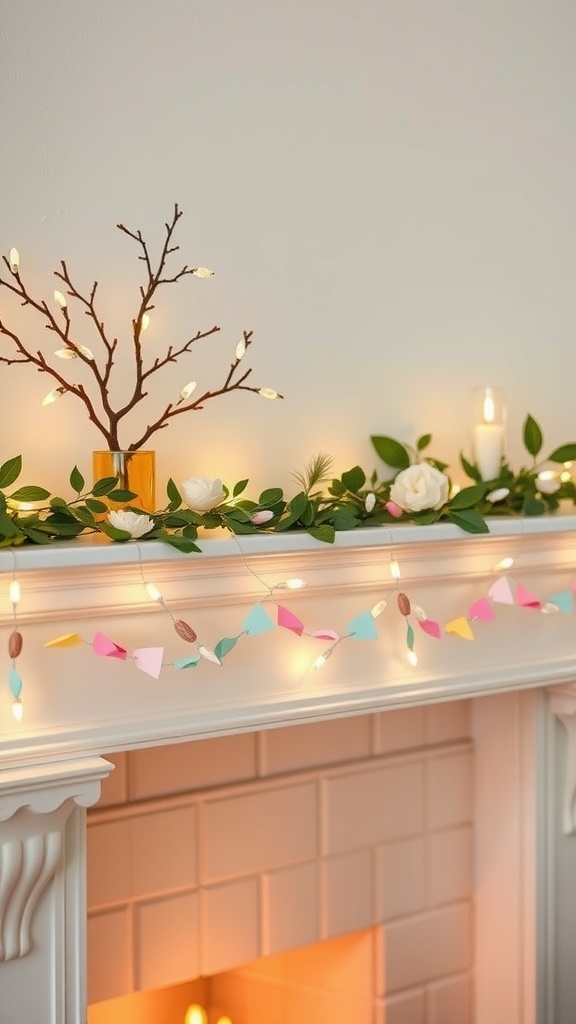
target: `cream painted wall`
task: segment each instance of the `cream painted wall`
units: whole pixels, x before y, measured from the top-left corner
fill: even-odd
[[[155,438],[161,480],[199,472],[233,481],[250,475],[252,490],[272,483],[292,487],[291,472],[321,449],[333,454],[338,472],[359,461],[367,470],[379,464],[368,441],[370,433],[388,433],[408,441],[423,431],[434,432],[433,454],[453,461],[468,444],[471,388],[478,383],[496,383],[507,390],[510,455],[519,462],[521,424],[527,410],[541,420],[548,447],[576,438],[573,404],[576,306],[576,121],[575,4],[570,0],[295,0],[122,0],[3,3],[0,45],[0,252],[18,246],[30,285],[48,298],[54,286],[50,273],[63,257],[84,287],[99,279],[104,317],[127,339],[138,279],[135,246],[114,228],[119,220],[157,241],[176,200],[185,212],[178,238],[186,261],[215,267],[218,275],[208,282],[188,281],[167,292],[145,342],[153,353],[199,329],[219,322],[223,333],[178,370],[158,377],[146,418],[193,376],[212,384],[228,362],[243,327],[254,329],[254,381],[286,393],[282,404],[245,395],[214,401],[203,413],[181,417]],[[74,461],[90,474],[90,454],[100,440],[75,402],[65,398],[47,410],[38,406],[51,381],[26,367],[0,367],[1,457],[24,454],[26,481],[63,489]],[[43,333],[16,310],[31,344]],[[4,291],[0,291],[0,316],[9,320]]]

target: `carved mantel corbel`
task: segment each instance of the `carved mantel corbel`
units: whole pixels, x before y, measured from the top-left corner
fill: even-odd
[[[84,809],[98,800],[101,782],[111,771],[112,765],[100,757],[92,756],[45,764],[19,765],[0,771],[0,987],[6,1023],[36,1019],[36,1002],[42,981],[38,975],[40,961],[49,981],[51,971],[49,1006],[44,1002],[44,1021],[81,1021],[85,965],[85,834]],[[30,972],[25,965],[30,960]]]
[[[566,729],[568,737],[563,808],[563,831],[566,836],[576,833],[576,683],[553,687],[549,691],[550,707],[555,716],[562,722]]]

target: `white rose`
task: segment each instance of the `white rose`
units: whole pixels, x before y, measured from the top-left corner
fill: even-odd
[[[211,510],[222,502],[225,496],[221,480],[219,479],[212,480],[205,477],[199,476],[190,478],[181,484],[181,489],[186,503],[192,510],[200,512]]]
[[[109,512],[107,517],[111,525],[118,529],[129,532],[132,539],[138,539],[153,529],[155,524],[151,518],[147,515],[128,510],[113,510]]]
[[[419,511],[427,509],[440,509],[448,500],[449,484],[448,477],[427,462],[413,465],[398,473],[391,487],[389,498],[405,511]]]

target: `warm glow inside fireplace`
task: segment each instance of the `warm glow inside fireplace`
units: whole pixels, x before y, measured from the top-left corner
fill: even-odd
[[[460,1024],[468,1018],[470,1003],[472,904],[472,758],[469,701],[443,704],[134,751],[116,757],[117,768],[88,819],[89,966],[90,1024],[129,1024],[134,1006],[134,1023],[183,1024],[185,1007],[194,1001],[230,1016],[232,1024],[373,1023],[387,1013],[424,1004],[443,1009],[442,1024]],[[176,1002],[159,1011],[158,992],[151,996],[149,1019],[141,990],[162,989]],[[180,988],[177,983],[198,977],[198,981]]]

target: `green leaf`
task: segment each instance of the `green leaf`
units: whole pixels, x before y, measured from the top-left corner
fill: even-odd
[[[330,516],[332,524],[337,531],[342,531],[354,529],[358,526],[358,518],[354,513],[347,509],[337,509]]]
[[[193,540],[175,535],[165,535],[167,536],[160,538],[171,546],[183,553],[200,552],[201,548],[196,545]]]
[[[0,536],[9,537],[16,537],[20,532],[12,519],[4,512],[0,512]]]
[[[51,498],[49,503],[52,508],[63,507],[67,507],[67,503],[66,500],[58,496],[55,496]]]
[[[346,492],[346,488],[340,479],[333,479],[328,489],[329,493],[335,497],[339,497],[343,496]]]
[[[248,479],[244,479],[236,483],[234,486],[232,494],[233,494],[233,497],[238,497],[245,489],[248,484]]]
[[[105,503],[92,498],[86,498],[85,503],[86,507],[92,512],[97,514],[100,513],[104,513],[108,511],[108,507]]]
[[[477,512],[473,510],[453,511],[449,508],[448,513],[448,518],[456,525],[466,532],[474,534],[489,533],[489,527],[481,515]]]
[[[101,479],[94,484],[92,488],[92,493],[94,497],[99,497],[107,495],[116,488],[118,481],[118,477],[107,477]]]
[[[167,485],[167,494],[172,511],[176,509],[182,504],[182,499],[177,487],[172,478],[169,478]]]
[[[543,436],[540,426],[532,416],[528,414],[525,421],[523,431],[523,436],[524,444],[528,452],[533,456],[537,456],[542,447],[543,441]]]
[[[406,447],[394,439],[384,436],[371,436],[370,439],[378,455],[388,466],[401,470],[407,468],[410,464],[410,456]]]
[[[121,503],[129,502],[138,497],[136,493],[126,489],[115,489],[107,493],[109,500],[114,502]]]
[[[44,500],[50,496],[50,492],[42,487],[34,486],[24,486],[14,491],[10,496],[11,499],[17,501],[31,502]]]
[[[418,451],[422,451],[430,445],[433,436],[429,433],[419,437],[416,442],[416,446]]]
[[[319,526],[312,526],[308,528],[308,533],[317,540],[326,543],[333,543],[335,539],[335,528],[327,524]]]
[[[283,500],[283,490],[279,488],[270,488],[265,490],[260,494],[258,502],[259,505],[267,509],[271,506]]]
[[[523,501],[522,508],[522,514],[529,516],[534,516],[543,514],[546,510],[546,506],[543,502],[538,500],[531,496],[526,496]]]
[[[84,506],[80,506],[73,509],[73,512],[76,518],[87,527],[96,528],[97,524],[91,512]]]
[[[478,482],[481,482],[482,478],[480,473],[476,465],[468,461],[462,453],[460,455],[460,461],[466,475],[470,478]]]
[[[33,543],[42,544],[51,544],[51,537],[48,533],[40,531],[31,526],[22,525],[22,531]]]
[[[355,493],[363,487],[366,481],[366,477],[365,473],[360,466],[356,466],[341,475],[342,482],[348,491]]]
[[[74,467],[70,475],[70,484],[73,490],[74,490],[79,494],[83,491],[85,484],[84,478],[76,465]]]
[[[254,525],[249,522],[244,522],[236,520],[235,518],[223,516],[222,519],[224,525],[234,533],[238,535],[252,534],[256,531]]]
[[[4,488],[10,486],[17,479],[20,474],[22,466],[22,456],[18,456],[0,465],[0,488]]]
[[[553,451],[548,457],[549,460],[559,463],[563,463],[572,461],[576,461],[576,443],[569,443],[564,445],[563,445]]]
[[[450,509],[468,509],[473,507],[483,500],[488,488],[484,485],[479,484],[464,488],[449,501]]]
[[[111,539],[119,542],[131,540],[131,534],[127,531],[118,529],[107,522],[103,522],[98,525],[99,530]]]

